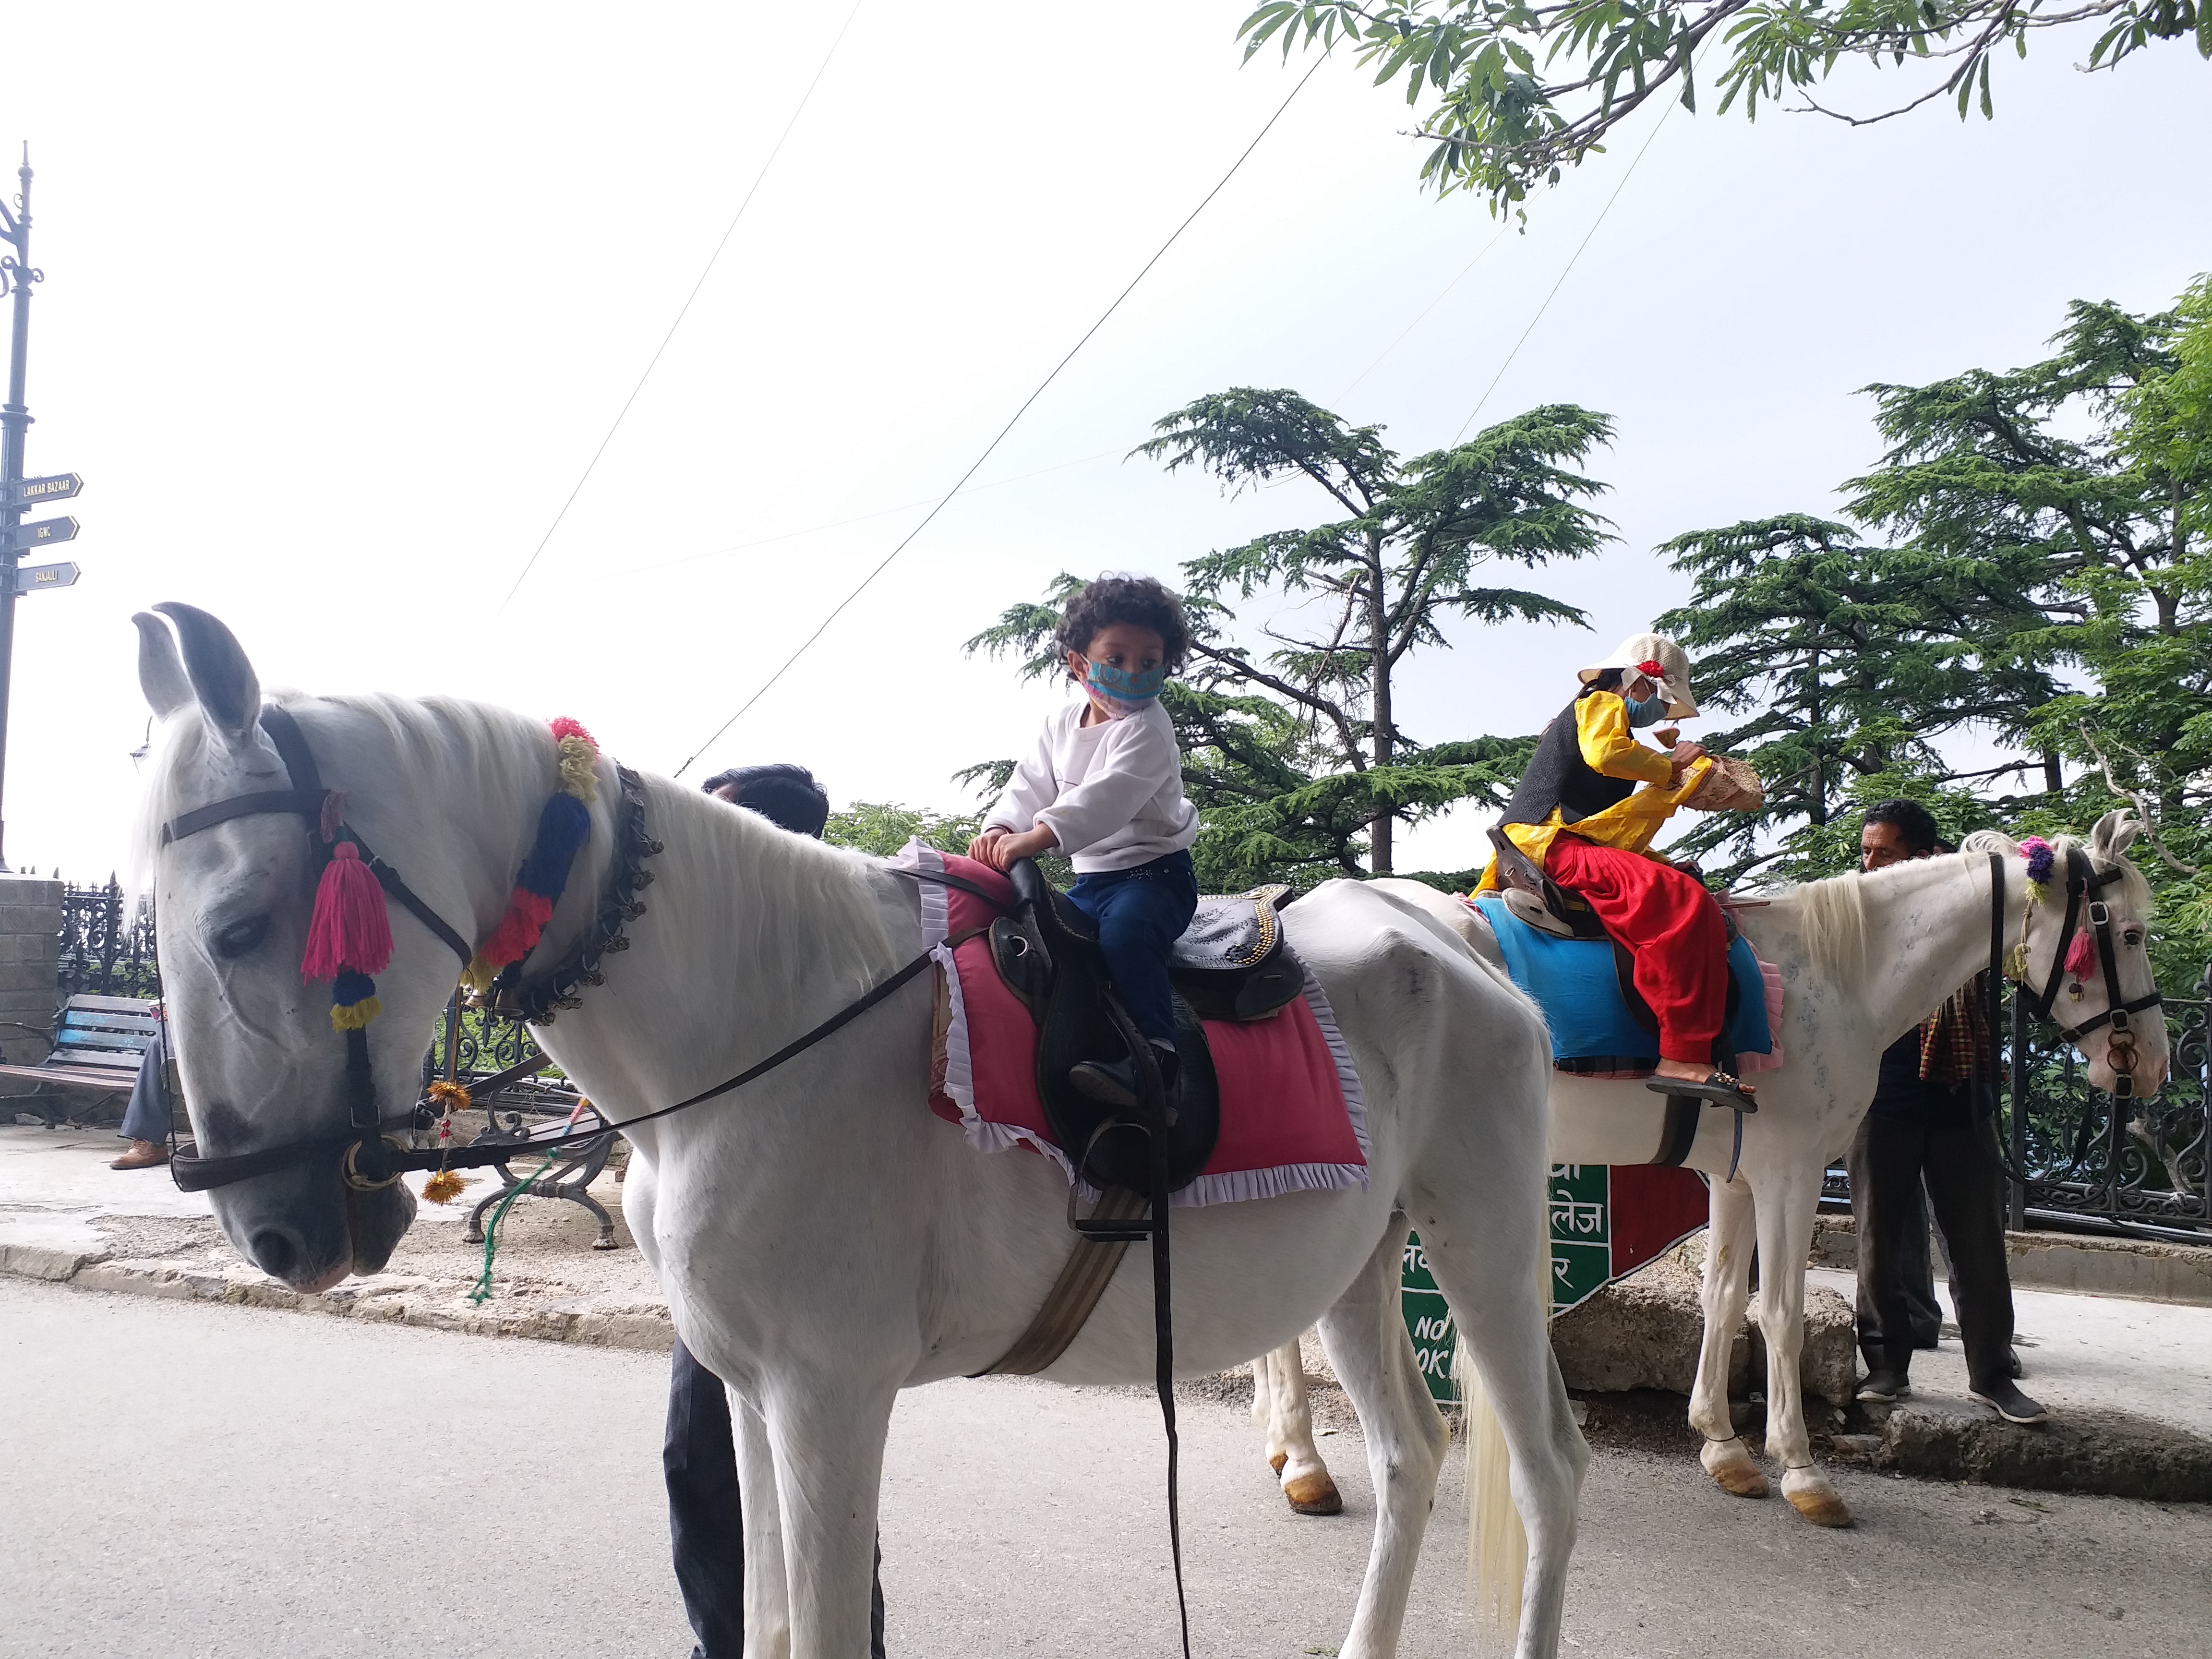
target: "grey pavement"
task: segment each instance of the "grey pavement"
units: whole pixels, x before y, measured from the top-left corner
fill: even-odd
[[[472,1339],[386,1325],[0,1280],[0,1655],[142,1656],[619,1656],[678,1659],[690,1649],[667,1565],[656,1458],[665,1362],[639,1352]],[[1683,1455],[1600,1449],[1585,1491],[1564,1651],[1636,1659],[1748,1652],[2012,1659],[2203,1651],[2212,1624],[2212,1510],[1903,1480],[1846,1468],[1838,1477],[1862,1524],[1843,1534],[1804,1526],[1781,1504],[1727,1498]],[[1001,1380],[943,1384],[904,1395],[895,1420],[884,1500],[884,1580],[895,1656],[1168,1654],[1172,1650],[1156,1408],[1143,1394]],[[1341,1520],[1297,1519],[1281,1504],[1241,1408],[1197,1398],[1182,1405],[1187,1544],[1197,1655],[1326,1655],[1348,1623],[1373,1514],[1355,1426],[1340,1425],[1328,1443],[1348,1505]],[[1478,1651],[1460,1607],[1465,1511],[1455,1466],[1441,1494],[1403,1650],[1413,1659]]]

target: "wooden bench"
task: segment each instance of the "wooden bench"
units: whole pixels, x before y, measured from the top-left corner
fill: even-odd
[[[24,1078],[64,1088],[128,1095],[134,1085],[146,1050],[160,1026],[151,1000],[85,994],[70,996],[58,1018],[53,1049],[38,1066],[0,1065],[0,1076]],[[36,1102],[50,1128],[61,1121],[45,1090],[30,1096],[14,1097],[21,1102]]]

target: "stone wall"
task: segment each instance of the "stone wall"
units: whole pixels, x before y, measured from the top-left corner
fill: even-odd
[[[33,1065],[46,1058],[57,1011],[59,939],[63,919],[63,884],[58,880],[0,874],[0,1048],[9,1064]],[[37,1086],[27,1080],[0,1079],[0,1094],[28,1094]]]

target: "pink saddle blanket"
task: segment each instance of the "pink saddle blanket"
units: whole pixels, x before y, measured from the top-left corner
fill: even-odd
[[[1221,1126],[1214,1152],[1200,1175],[1171,1200],[1179,1207],[1274,1197],[1294,1192],[1364,1188],[1368,1181],[1365,1115],[1358,1078],[1322,989],[1308,971],[1302,997],[1260,1021],[1205,1023],[1220,1093]],[[1072,1180],[1071,1159],[1051,1137],[1036,1087],[1036,1034],[1030,1015],[1000,978],[981,933],[1000,912],[974,895],[930,882],[921,884],[924,937],[939,966],[939,999],[930,1106],[939,1116],[960,1125],[971,1146],[988,1152],[1022,1147],[1051,1158]],[[896,861],[920,872],[953,874],[1014,902],[1011,883],[988,866],[913,842]]]

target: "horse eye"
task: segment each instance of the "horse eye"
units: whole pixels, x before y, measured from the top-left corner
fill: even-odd
[[[250,952],[262,942],[267,934],[270,919],[268,914],[263,913],[230,924],[217,933],[212,941],[216,955],[227,959],[236,958]]]
[[[2141,929],[2128,929],[2124,936],[2124,942],[2129,948],[2139,948],[2144,944],[2145,936]]]

